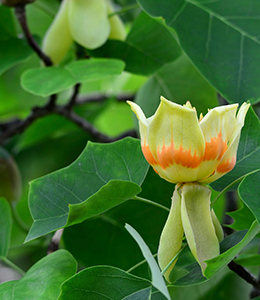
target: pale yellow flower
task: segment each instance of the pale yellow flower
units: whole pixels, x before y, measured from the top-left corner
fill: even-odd
[[[185,234],[186,240],[193,255],[200,265],[203,274],[206,267],[205,261],[219,255],[219,243],[223,238],[223,230],[210,204],[211,190],[203,184],[214,181],[233,169],[236,162],[236,157],[240,134],[249,105],[244,103],[236,115],[238,104],[228,105],[215,108],[209,111],[205,117],[201,116],[199,120],[196,111],[189,102],[182,106],[169,101],[161,96],[161,103],[153,117],[146,118],[140,107],[135,103],[128,101],[129,105],[138,117],[142,149],[144,156],[148,162],[161,177],[172,183],[177,183],[172,199],[172,203],[169,215],[161,235],[158,253],[158,261],[162,270],[169,267],[165,273],[165,277],[170,283],[170,274],[177,259],[175,259],[182,246],[183,233]]]

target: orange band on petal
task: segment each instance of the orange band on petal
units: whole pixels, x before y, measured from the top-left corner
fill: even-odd
[[[193,156],[191,153],[191,149],[187,150],[180,146],[180,148],[176,150],[174,147],[173,141],[169,147],[166,147],[164,144],[163,146],[161,150],[162,151],[157,150],[157,155],[159,162],[160,166],[164,169],[175,163],[183,166],[189,168],[195,168],[199,166],[202,161],[202,157],[197,156],[196,153],[196,149]]]
[[[142,151],[144,155],[145,158],[150,165],[158,165],[158,163],[155,159],[148,145],[147,146],[145,141],[144,144],[142,146]]]
[[[227,148],[227,143],[222,139],[222,135],[220,132],[217,137],[212,138],[210,142],[206,142],[205,149],[204,160],[208,160],[206,161],[212,160],[219,159],[219,161],[225,152],[226,152]]]
[[[229,159],[223,162],[219,165],[218,164],[217,171],[217,172],[222,173],[226,173],[230,171],[234,168],[236,162],[236,158],[234,157],[231,158],[233,159]]]

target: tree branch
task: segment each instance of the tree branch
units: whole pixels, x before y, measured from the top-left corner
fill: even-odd
[[[14,8],[16,17],[20,24],[25,36],[28,43],[31,48],[36,52],[39,57],[44,63],[46,66],[50,66],[52,65],[52,61],[51,60],[47,55],[43,53],[39,46],[33,37],[28,27],[27,22],[25,8],[25,4],[20,4],[22,5],[17,6]]]
[[[76,102],[75,101],[79,87],[79,86],[75,87],[74,93],[68,104],[62,105],[55,105],[56,95],[50,96],[49,102],[45,105],[41,107],[36,107],[32,108],[31,112],[28,117],[22,120],[17,119],[4,123],[0,124],[0,144],[3,144],[7,139],[12,137],[23,132],[36,120],[51,114],[56,114],[64,117],[72,122],[89,134],[98,141],[106,143],[115,141],[123,138],[127,136],[137,137],[137,131],[133,130],[128,131],[114,138],[112,138],[102,133],[97,129],[89,122],[80,116],[75,113],[72,109]]]
[[[240,265],[236,264],[233,260],[228,264],[229,269],[233,271],[239,276],[249,283],[250,284],[254,286],[259,292],[260,290],[260,282],[252,275],[245,269]]]

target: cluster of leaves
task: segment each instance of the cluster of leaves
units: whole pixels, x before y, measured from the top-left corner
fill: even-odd
[[[227,265],[233,261],[247,268],[256,276],[260,265],[260,256],[258,252],[260,215],[259,208],[260,189],[258,185],[260,178],[260,128],[257,103],[260,99],[258,56],[260,52],[258,28],[260,5],[257,1],[207,0],[163,0],[159,1],[143,0],[134,1],[118,0],[117,4],[124,8],[132,8],[121,15],[130,30],[125,41],[108,40],[103,46],[94,50],[84,50],[91,59],[86,58],[76,59],[77,47],[71,49],[65,60],[60,66],[42,67],[40,60],[27,43],[11,8],[0,5],[0,88],[1,110],[0,139],[18,164],[23,183],[23,193],[15,210],[4,198],[0,199],[0,270],[0,278],[10,272],[13,280],[0,284],[0,298],[5,299],[140,299],[189,299],[193,300],[214,299],[248,299],[252,286],[227,269]],[[220,220],[224,221],[225,193],[229,190],[236,191],[237,205],[234,212],[228,214],[235,220],[229,227],[234,231],[221,242],[221,254],[208,262],[204,277],[187,248],[182,252],[172,275],[173,283],[166,286],[155,259],[160,235],[167,216],[174,187],[160,178],[150,169],[141,152],[139,140],[128,137],[110,144],[98,143],[106,136],[108,141],[135,127],[130,108],[123,102],[116,99],[122,94],[134,94],[135,100],[143,109],[147,116],[151,116],[158,106],[160,95],[182,105],[189,99],[198,112],[206,113],[208,108],[216,107],[223,96],[229,103],[242,103],[248,100],[254,105],[248,112],[242,132],[235,169],[211,185],[214,208]],[[39,45],[59,6],[59,1],[47,0],[38,0],[25,8],[30,29]],[[5,137],[6,131],[30,114],[32,107],[44,105],[54,94],[58,104],[43,115],[38,114],[22,134]],[[61,244],[62,249],[45,256],[53,232],[65,227]],[[75,87],[80,85],[80,93],[67,114],[64,112]],[[259,283],[250,275],[254,286],[259,288]],[[24,224],[17,220],[16,209],[21,217]],[[103,101],[93,101],[101,96],[105,94]],[[71,108],[76,115],[71,115]]]

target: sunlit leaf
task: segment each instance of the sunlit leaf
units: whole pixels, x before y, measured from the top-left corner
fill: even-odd
[[[56,300],[60,292],[60,286],[64,281],[72,276],[76,273],[77,264],[74,258],[65,250],[59,250],[47,256],[40,260],[28,270],[24,277],[19,280],[6,282],[0,285],[0,298],[7,300],[14,300],[37,299],[42,300],[51,299]]]
[[[43,96],[43,97],[63,91],[70,88],[76,84],[105,78],[114,75],[118,75],[122,72],[124,68],[124,64],[122,61],[113,59],[93,59],[89,60],[83,60],[75,61],[63,67],[34,68],[27,71],[22,75],[21,82],[22,87],[27,91],[35,95]]]

